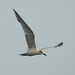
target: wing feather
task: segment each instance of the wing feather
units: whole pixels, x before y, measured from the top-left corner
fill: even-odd
[[[60,43],[54,46],[43,48],[39,50],[44,50],[48,49],[53,48],[61,47],[63,44],[63,42]]]
[[[20,16],[17,12],[13,9],[18,21],[19,21],[22,27],[25,34],[26,40],[28,47],[29,48],[36,48],[35,41],[35,37],[33,32],[30,28]]]

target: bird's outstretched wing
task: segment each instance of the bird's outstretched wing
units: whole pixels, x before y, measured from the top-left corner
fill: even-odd
[[[36,48],[35,41],[35,37],[33,32],[30,28],[20,16],[17,12],[13,9],[18,21],[19,21],[22,27],[25,34],[26,40],[28,47],[29,48]]]
[[[50,47],[48,47],[40,49],[40,50],[44,50],[52,48],[56,48],[62,46],[63,44],[63,42],[60,43],[54,46]]]

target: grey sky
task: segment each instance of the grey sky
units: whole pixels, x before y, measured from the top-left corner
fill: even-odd
[[[75,0],[0,0],[0,75],[75,75]],[[31,28],[34,32],[36,37],[36,43],[38,48],[46,47],[51,46],[58,44],[58,43],[63,41],[64,43],[64,45],[62,47],[50,50],[51,49],[45,50],[47,57],[40,55],[41,56],[26,57],[22,57],[18,55],[24,52],[26,52],[27,48],[27,43],[26,45],[24,34],[20,24],[17,22],[16,18],[12,9],[14,8],[17,11],[25,21]]]

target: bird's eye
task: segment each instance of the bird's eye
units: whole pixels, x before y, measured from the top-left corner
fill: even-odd
[[[40,51],[38,51],[42,53],[44,52]]]

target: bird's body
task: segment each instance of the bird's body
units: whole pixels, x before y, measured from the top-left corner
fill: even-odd
[[[37,47],[36,49],[35,38],[35,36],[33,32],[30,28],[20,16],[13,8],[15,14],[17,18],[17,19],[21,25],[25,34],[26,41],[28,46],[28,51],[22,54],[19,55],[24,56],[28,56],[41,55],[45,55],[46,56],[45,52],[43,50],[50,48],[54,48],[59,47],[63,45],[63,42],[60,43],[55,46],[44,48],[40,49],[40,51]]]
[[[19,55],[24,56],[29,56],[40,55],[41,54],[40,50],[36,48],[37,49],[33,48],[29,50],[25,53]]]

